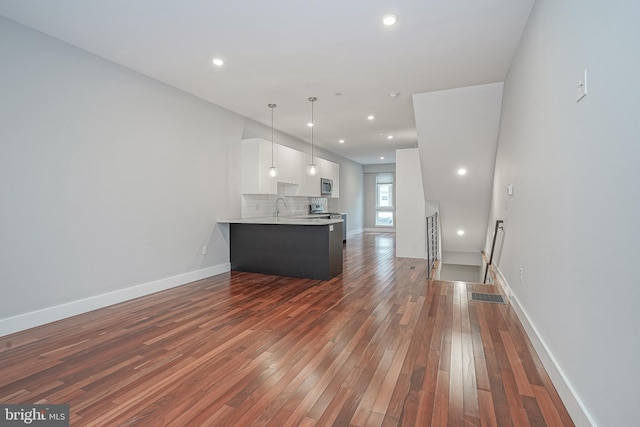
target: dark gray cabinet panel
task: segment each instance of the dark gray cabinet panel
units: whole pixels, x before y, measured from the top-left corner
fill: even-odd
[[[230,254],[232,270],[298,277],[304,277],[322,280],[327,280],[342,273],[343,263],[343,223],[338,223],[327,225],[290,225],[230,223]]]

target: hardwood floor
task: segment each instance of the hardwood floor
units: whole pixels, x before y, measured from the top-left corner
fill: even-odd
[[[9,336],[0,337],[0,403],[69,403],[72,426],[442,426],[572,426],[571,420],[509,305],[468,301],[470,291],[498,293],[496,286],[455,282],[427,281],[426,261],[394,257],[394,234],[364,234],[348,240],[343,274],[327,282],[232,272]]]

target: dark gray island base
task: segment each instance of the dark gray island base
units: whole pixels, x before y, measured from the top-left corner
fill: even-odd
[[[231,270],[238,271],[328,280],[342,273],[343,269],[343,253],[342,222],[323,225],[308,225],[285,223],[281,224],[245,223],[236,223],[230,222],[230,252]]]

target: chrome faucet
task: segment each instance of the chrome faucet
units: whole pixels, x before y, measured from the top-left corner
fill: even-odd
[[[283,202],[284,206],[284,207],[288,207],[285,199],[281,197],[278,197],[276,200],[275,206],[276,208],[275,212],[276,220],[279,216],[280,211],[278,208],[278,202],[281,201]]]

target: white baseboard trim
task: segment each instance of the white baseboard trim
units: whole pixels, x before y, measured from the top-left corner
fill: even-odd
[[[508,282],[498,267],[493,264],[489,269],[494,272],[498,279],[498,284],[502,287],[524,328],[530,340],[558,393],[567,410],[576,426],[581,427],[597,427],[597,425],[586,408],[569,381],[537,330],[535,326],[513,292]]]
[[[381,227],[379,228],[364,228],[364,232],[391,232],[395,233],[397,229],[393,228],[385,228]]]
[[[176,287],[212,276],[230,271],[230,263],[222,264],[182,274],[94,296],[30,312],[7,318],[0,319],[0,337],[84,313],[161,291]]]

